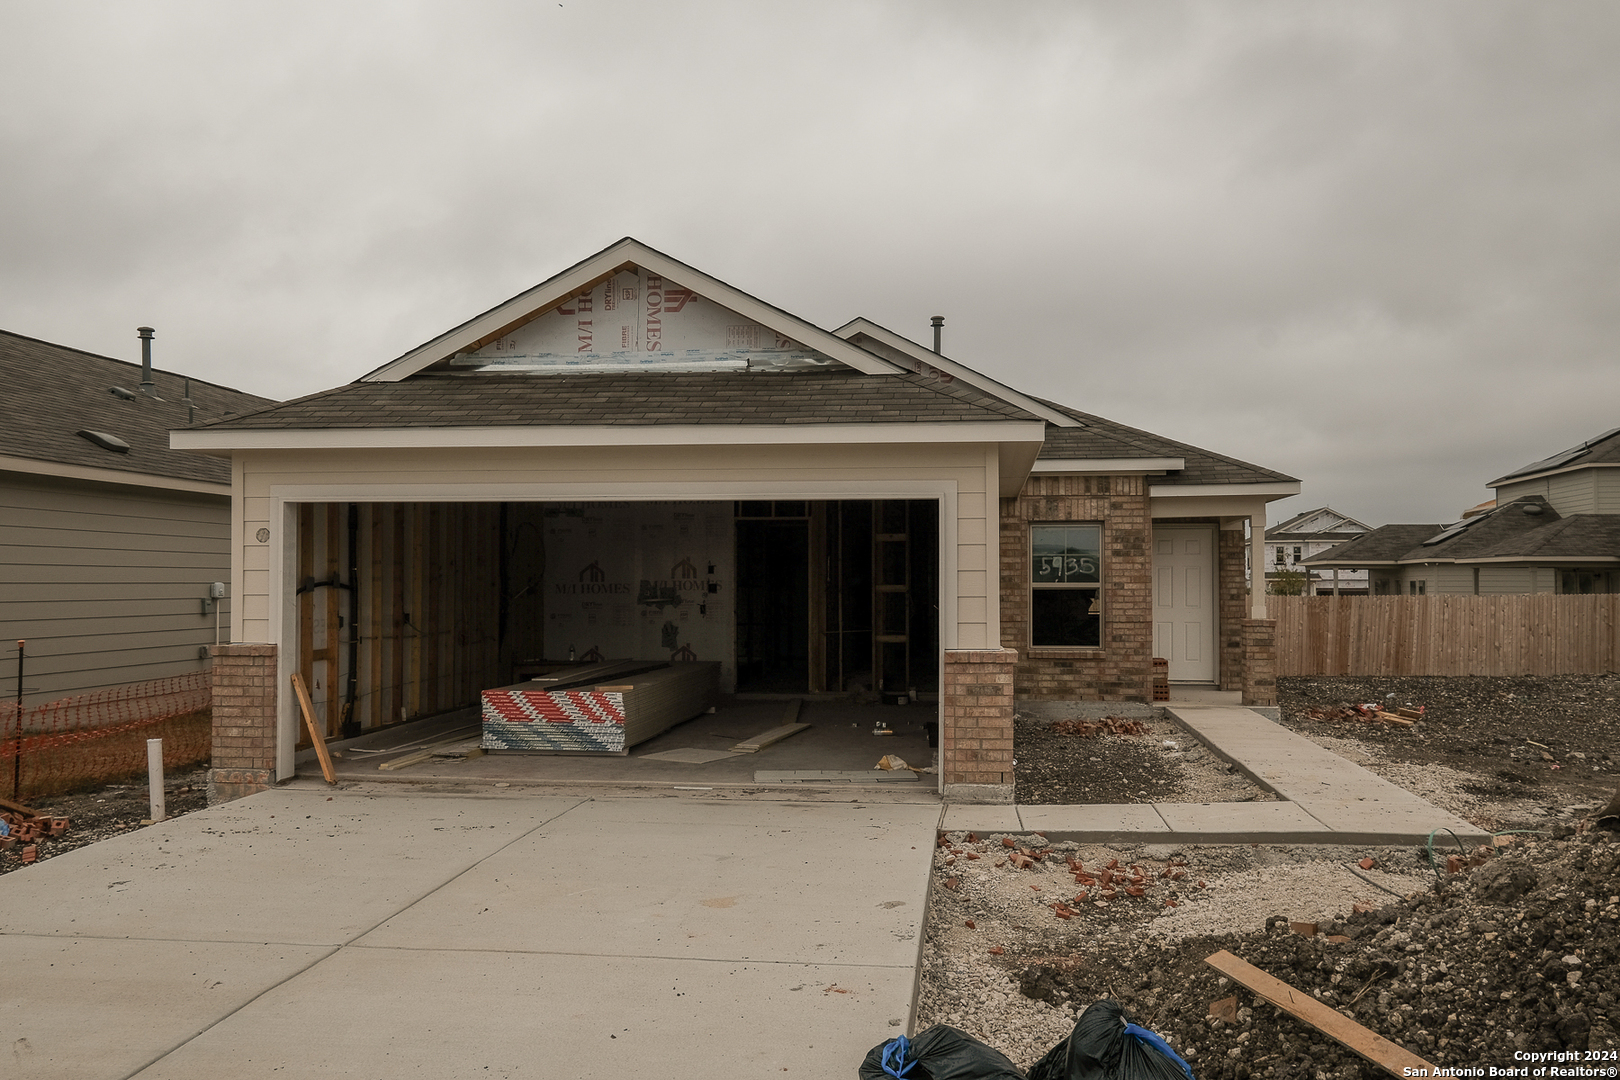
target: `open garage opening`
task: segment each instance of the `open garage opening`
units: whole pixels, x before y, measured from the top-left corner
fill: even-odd
[[[297,540],[287,559],[286,633],[326,738],[350,738],[394,724],[477,706],[481,691],[521,681],[542,668],[613,660],[718,662],[722,695],[849,695],[869,701],[937,701],[940,658],[940,502],[935,499],[408,502],[312,502],[296,504]]]

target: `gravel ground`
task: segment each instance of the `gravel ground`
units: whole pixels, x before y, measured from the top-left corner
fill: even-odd
[[[1559,1051],[1583,1055],[1552,1066],[1598,1070],[1565,1074],[1614,1076],[1620,1051],[1620,842],[1590,822],[1620,781],[1620,676],[1534,679],[1284,679],[1279,681],[1282,724],[1486,829],[1517,832],[1478,852],[1403,848],[1047,845],[1043,837],[948,835],[936,853],[931,908],[924,943],[918,1027],[950,1023],[1000,1050],[1025,1070],[1069,1033],[1080,1010],[1101,997],[1120,1001],[1133,1019],[1168,1037],[1200,1078],[1345,1080],[1388,1074],[1222,976],[1204,960],[1223,948],[1444,1069],[1510,1069],[1528,1064],[1513,1055]],[[1222,802],[1260,797],[1167,721],[1140,736],[1063,734],[1042,721],[1019,719],[1015,731],[1019,802],[1217,801],[1210,793],[1230,783]],[[1409,727],[1340,717],[1339,705],[1368,702],[1423,706],[1424,719]],[[1118,886],[1108,899],[1097,883],[1110,864],[1141,881],[1139,897]],[[1316,925],[1310,936],[1294,932],[1294,923]]]

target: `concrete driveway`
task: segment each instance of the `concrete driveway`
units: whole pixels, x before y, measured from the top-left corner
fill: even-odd
[[[852,1074],[868,1048],[908,1029],[932,843],[942,809],[930,793],[877,793],[863,801],[815,802],[711,792],[604,795],[424,793],[407,788],[343,789],[301,785],[256,795],[67,853],[0,881],[0,1073],[10,1078],[431,1077],[826,1077]]]

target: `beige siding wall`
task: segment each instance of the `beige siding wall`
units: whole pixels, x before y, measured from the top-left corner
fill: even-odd
[[[1553,476],[1505,485],[1497,489],[1498,504],[1504,504],[1516,498],[1532,495],[1541,495],[1562,515],[1599,513],[1604,514],[1620,514],[1620,468],[1588,468]]]
[[[207,666],[198,649],[215,641],[215,618],[201,612],[210,582],[230,580],[230,508],[229,498],[0,473],[0,643],[0,680],[9,698],[16,686],[16,639],[27,639],[24,700],[39,702],[143,680],[197,672]],[[222,637],[228,637],[229,599],[221,614]]]
[[[1620,468],[1607,468],[1594,471],[1594,512],[1601,514],[1620,514]]]

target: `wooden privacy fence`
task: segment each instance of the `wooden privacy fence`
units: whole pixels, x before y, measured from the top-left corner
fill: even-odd
[[[1277,675],[1485,676],[1595,674],[1620,671],[1620,594],[1588,595],[1443,595],[1370,597],[1268,596],[1268,617],[1276,619]]]

